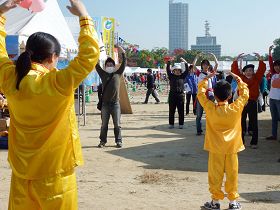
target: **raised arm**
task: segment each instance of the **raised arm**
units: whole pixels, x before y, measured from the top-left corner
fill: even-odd
[[[125,50],[120,46],[117,47],[120,49],[122,57],[122,62],[119,68],[116,72],[118,74],[123,74],[124,71],[126,66],[126,61]]]
[[[16,3],[17,4],[21,1],[19,0],[14,0],[16,1],[10,0],[8,0],[0,5],[0,89],[2,89],[2,86],[5,80],[11,78],[10,76],[6,74],[8,72],[5,70],[14,69],[14,65],[12,61],[9,59],[8,54],[6,48],[6,40],[5,42],[6,36],[5,26],[6,18],[4,17],[4,13],[16,7]],[[14,74],[14,72],[13,71],[9,71],[9,73]]]
[[[233,62],[231,66],[231,72],[240,77],[242,76],[242,73],[241,75],[240,70],[238,66],[238,60],[242,58],[244,54],[245,53],[242,53],[238,55]]]
[[[215,65],[213,69],[214,72],[216,72],[218,68],[218,64],[219,66],[218,61],[216,55],[214,53],[210,53],[210,55],[212,55],[214,59]]]
[[[210,100],[208,99],[206,95],[207,94],[208,84],[211,77],[215,76],[215,73],[210,73],[212,74],[209,74],[202,80],[198,83],[198,92],[197,96],[200,103],[205,110],[211,109],[214,105],[214,103]]]
[[[193,66],[194,72],[196,72],[200,70],[198,69],[197,69],[196,65],[199,58],[200,56],[201,58],[202,53],[200,53],[196,55],[195,59],[194,59],[192,64]]]
[[[254,53],[256,57],[257,57],[259,61],[259,65],[258,69],[256,73],[256,77],[259,82],[260,82],[266,70],[266,65],[263,61],[260,55],[261,54],[255,53]]]
[[[78,40],[79,44],[79,52],[75,59],[70,62],[69,66],[62,70],[56,72],[56,84],[57,88],[61,90],[61,92],[65,92],[70,93],[79,85],[94,68],[98,61],[100,52],[99,47],[97,34],[94,28],[93,22],[91,18],[88,14],[84,5],[78,0],[70,0],[71,6],[67,7],[72,14],[79,16],[80,20],[80,35]]]
[[[229,74],[234,78],[237,83],[238,87],[238,91],[239,95],[237,99],[238,100],[235,100],[233,104],[239,111],[243,111],[243,109],[249,98],[249,90],[246,83],[242,81],[240,77],[235,74],[231,72]]]
[[[171,67],[171,63],[169,60],[167,63],[166,69],[168,77],[169,78],[170,78],[172,74],[171,75],[171,70],[170,65]]]
[[[182,61],[181,65],[184,65],[185,70],[182,75],[183,78],[186,78],[190,72],[189,71],[189,67],[187,61],[183,58],[181,56],[180,60]]]
[[[272,51],[274,47],[274,45],[273,45],[269,47],[269,57],[268,55],[269,60],[270,72],[272,75],[276,73],[276,71],[274,69],[273,59],[272,55]]]

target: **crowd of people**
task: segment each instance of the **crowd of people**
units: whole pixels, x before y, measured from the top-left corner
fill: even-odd
[[[59,71],[55,68],[62,48],[56,38],[49,34],[41,32],[34,33],[28,38],[25,51],[19,56],[15,64],[7,56],[5,38],[6,34],[4,13],[16,7],[20,0],[8,0],[0,5],[0,87],[8,101],[11,118],[9,133],[9,147],[8,158],[12,171],[9,204],[9,210],[44,209],[78,209],[75,167],[83,164],[82,152],[74,108],[74,91],[79,85],[95,67],[102,81],[99,109],[101,110],[100,148],[106,146],[109,119],[111,115],[113,119],[116,148],[121,148],[123,144],[120,122],[121,113],[119,99],[120,83],[126,64],[126,58],[124,49],[119,47],[122,57],[122,64],[117,68],[113,59],[108,57],[103,68],[98,62],[100,53],[97,36],[92,20],[83,4],[78,0],[69,0],[71,4],[68,8],[70,12],[80,18],[79,54],[70,63],[68,67]],[[224,199],[225,195],[221,188],[225,172],[226,176],[225,190],[229,201],[229,210],[241,209],[241,205],[238,201],[238,152],[245,149],[245,135],[247,131],[252,137],[249,148],[258,149],[258,112],[265,110],[265,101],[268,94],[272,121],[272,135],[265,139],[270,140],[277,140],[277,130],[280,117],[280,60],[273,61],[272,55],[273,45],[269,49],[269,58],[270,72],[265,76],[266,66],[259,54],[255,54],[259,61],[258,69],[255,73],[255,65],[249,64],[243,67],[240,61],[245,54],[238,55],[232,64],[231,71],[228,76],[218,70],[218,62],[216,56],[212,53],[215,63],[214,68],[208,60],[202,60],[200,64],[201,69],[197,69],[197,63],[203,54],[198,54],[190,66],[182,57],[182,63],[172,65],[172,60],[167,60],[166,77],[169,81],[169,129],[175,129],[175,113],[177,108],[179,119],[179,130],[184,128],[184,117],[190,113],[190,98],[193,102],[193,113],[196,117],[196,133],[199,137],[203,133],[201,120],[204,112],[206,113],[206,127],[204,149],[209,152],[208,171],[209,190],[212,195],[212,200],[204,204],[204,208],[220,210],[219,200]],[[152,69],[148,69],[146,74],[137,79],[130,78],[147,86],[146,98],[143,103],[147,104],[151,93],[157,104],[161,102],[156,92],[155,81],[160,79],[160,75],[153,75]],[[245,123],[248,115],[250,124]]]

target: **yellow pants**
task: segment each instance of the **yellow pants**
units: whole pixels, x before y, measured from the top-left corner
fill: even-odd
[[[74,170],[70,172],[58,175],[54,177],[37,180],[27,180],[19,178],[12,174],[9,203],[9,210],[78,210],[77,201],[77,191],[76,176]]]
[[[238,155],[236,154],[229,154],[225,155],[221,154],[216,154],[209,152],[208,167],[208,174],[209,190],[212,195],[212,199],[215,200],[220,200],[224,199],[225,195],[221,188],[222,188],[224,173],[226,174],[225,190],[227,194],[228,199],[230,200],[234,200],[238,198],[239,197],[238,190]]]

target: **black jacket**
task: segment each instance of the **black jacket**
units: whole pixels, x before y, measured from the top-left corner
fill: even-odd
[[[154,76],[151,74],[147,74],[147,89],[149,89],[154,88]]]
[[[170,63],[169,61],[167,64],[167,72],[168,78],[170,82],[170,93],[178,93],[180,94],[184,92],[184,83],[185,79],[189,73],[188,66],[188,64],[185,64],[185,69],[186,69],[180,76],[174,75],[172,72],[171,74]]]

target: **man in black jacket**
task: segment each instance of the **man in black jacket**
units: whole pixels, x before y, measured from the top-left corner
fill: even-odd
[[[147,104],[148,102],[148,100],[151,93],[154,98],[155,98],[156,102],[156,103],[160,103],[160,100],[158,98],[156,93],[155,92],[155,88],[154,77],[152,73],[152,70],[151,69],[147,69],[147,89],[146,98],[144,102],[143,103],[143,104]]]

